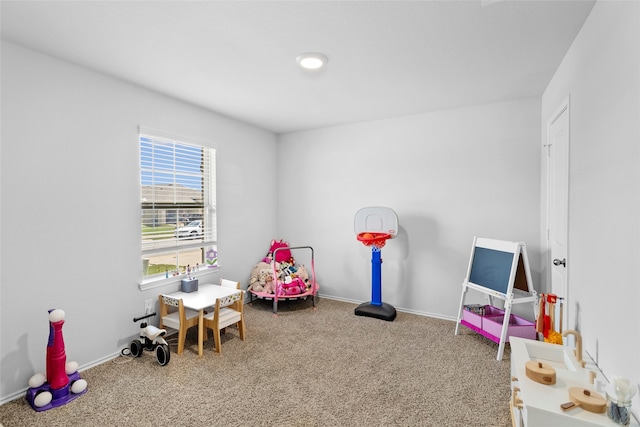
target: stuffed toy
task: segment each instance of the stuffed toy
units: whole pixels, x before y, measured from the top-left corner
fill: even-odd
[[[307,289],[311,289],[311,285],[309,282],[309,274],[304,265],[300,265],[297,269],[295,276],[303,281]]]
[[[297,269],[294,265],[288,262],[282,262],[278,264],[280,265],[278,270],[282,273],[279,274],[284,278],[294,275]]]
[[[267,263],[270,264],[273,260],[273,254],[272,252],[268,252],[267,256],[264,258],[263,258],[261,262]]]
[[[289,248],[289,243],[282,240],[278,241],[274,240],[271,241],[271,246],[269,251],[271,254],[275,254],[275,262],[281,262],[288,261],[292,258],[290,249],[282,249],[275,253],[276,249],[283,248]]]
[[[272,275],[270,273],[266,279],[266,282],[263,288],[263,292],[271,294],[275,294],[275,286]]]
[[[269,268],[264,268],[266,269],[261,269],[258,275],[258,282],[264,286],[267,282],[267,278],[271,278],[271,269]]]
[[[248,290],[252,290],[258,292],[262,292],[264,288],[263,287],[258,281],[258,280],[257,276],[252,276],[249,281],[249,283]]]
[[[253,290],[257,292],[263,292],[264,287],[267,282],[266,280],[266,276],[262,274],[264,271],[268,271],[268,276],[271,276],[271,269],[270,265],[264,262],[260,262],[254,266],[251,272],[249,282],[249,290]]]
[[[295,267],[295,260],[291,255],[288,242],[281,240],[277,241],[273,239],[270,244],[270,248],[267,254],[260,262],[255,265],[251,271],[248,290],[252,290],[256,292],[271,293],[277,293],[279,295],[296,295],[307,291],[310,286],[308,283],[308,273],[304,267]],[[273,280],[272,267],[275,267],[277,280]]]
[[[306,287],[303,281],[299,278],[296,278],[285,281],[287,282],[281,284],[281,295],[297,295],[302,293],[306,291]]]

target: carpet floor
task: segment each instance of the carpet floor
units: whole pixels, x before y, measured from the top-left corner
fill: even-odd
[[[278,317],[273,315],[270,301],[260,300],[245,306],[246,340],[240,340],[236,328],[230,327],[222,337],[222,355],[215,354],[212,336],[206,341],[202,359],[197,354],[197,327],[189,331],[184,354],[176,355],[175,337],[171,342],[171,361],[164,367],[157,364],[153,353],[145,352],[140,358],[120,357],[80,373],[88,383],[88,392],[67,405],[36,413],[23,398],[0,405],[0,422],[5,427],[38,426],[156,426],[161,425],[188,426],[510,426],[509,404],[510,350],[506,345],[503,361],[496,361],[497,344],[461,326],[459,335],[454,336],[455,322],[400,312],[393,322],[354,315],[355,304],[318,297],[317,308],[313,309],[311,300],[279,302]]]

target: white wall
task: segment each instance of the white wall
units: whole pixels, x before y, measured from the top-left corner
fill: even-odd
[[[404,310],[455,319],[460,302],[461,284],[465,276],[474,235],[507,240],[526,242],[535,282],[539,275],[539,181],[540,99],[526,99],[516,101],[286,134],[279,137],[278,149],[281,169],[287,171],[279,179],[278,232],[294,245],[312,245],[316,253],[316,266],[321,294],[362,303],[371,299],[371,251],[356,240],[354,229],[354,216],[358,209],[369,206],[385,206],[394,209],[399,217],[400,233],[382,249],[382,300]],[[533,319],[533,310],[530,306],[526,314]],[[471,290],[469,302],[475,299]]]
[[[353,215],[360,207],[377,205],[393,207],[400,219],[400,235],[383,249],[383,299],[400,309],[452,319],[456,313],[473,235],[526,242],[537,290],[541,281],[540,208],[540,143],[548,116],[569,92],[572,100],[570,270],[582,314],[579,322],[587,348],[606,370],[639,379],[640,332],[632,329],[640,293],[634,281],[638,275],[640,194],[638,170],[640,130],[638,34],[638,2],[598,2],[543,97],[502,103],[288,134],[279,136],[195,107],[7,43],[2,43],[2,72],[0,306],[0,401],[21,392],[32,373],[44,370],[48,308],[62,308],[68,313],[64,332],[68,358],[87,366],[119,351],[138,331],[131,319],[141,313],[144,300],[178,285],[140,292],[138,163],[137,128],[138,124],[215,143],[218,148],[218,218],[222,274],[245,280],[251,265],[264,255],[266,244],[273,237],[288,239],[293,245],[313,245],[321,294],[355,302],[371,299],[370,251],[357,242],[353,231]],[[76,230],[91,230],[97,241]],[[276,188],[268,186],[275,174]],[[277,163],[279,173],[268,167]]]
[[[4,42],[2,46],[1,244],[0,301],[1,346],[0,351],[0,402],[24,390],[31,375],[45,370],[45,351],[49,330],[47,309],[62,308],[67,314],[64,330],[67,358],[86,366],[118,352],[138,333],[139,324],[131,322],[133,318],[144,313],[144,300],[178,288],[176,284],[141,292],[137,285],[141,278],[140,243],[138,124],[212,143],[218,147],[218,231],[221,274],[244,281],[251,264],[262,255],[276,228],[276,207],[270,192],[256,190],[264,187],[264,178],[276,155],[276,135],[193,106]]]
[[[573,300],[571,310],[577,317],[571,316],[570,325],[579,329],[583,337],[584,347],[597,361],[607,375],[622,375],[640,381],[640,333],[638,329],[638,306],[640,302],[640,287],[638,283],[640,266],[640,2],[598,2],[595,6],[542,97],[542,134],[546,135],[546,123],[563,99],[570,94],[570,133],[569,253],[567,258],[570,292]],[[637,397],[633,406],[637,409],[640,401]],[[543,193],[542,198],[544,210],[545,197]],[[544,167],[542,177],[547,176]]]

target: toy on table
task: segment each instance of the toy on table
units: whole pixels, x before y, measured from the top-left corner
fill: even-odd
[[[398,219],[396,214],[392,209],[384,207],[370,207],[360,209],[356,214],[354,225],[355,232],[358,240],[366,246],[370,246],[372,255],[372,301],[360,304],[355,310],[355,315],[372,317],[384,320],[391,321],[395,319],[396,315],[396,311],[394,307],[381,301],[381,248],[386,244],[386,240],[395,238],[398,231]]]
[[[87,382],[77,373],[78,363],[73,361],[66,362],[65,346],[62,332],[65,316],[65,311],[58,309],[50,309],[49,314],[50,332],[46,352],[46,375],[41,373],[34,374],[29,381],[29,388],[26,395],[27,400],[34,410],[43,411],[64,405],[76,399],[87,391]]]

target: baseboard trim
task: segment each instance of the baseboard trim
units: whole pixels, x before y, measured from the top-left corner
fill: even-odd
[[[456,322],[454,321],[458,320],[454,317],[446,316],[429,312],[426,312],[409,309],[395,306],[396,311],[405,313],[434,318]],[[358,301],[350,299],[328,295],[322,294],[317,294],[322,298],[351,303],[358,304],[362,303],[364,301]]]

